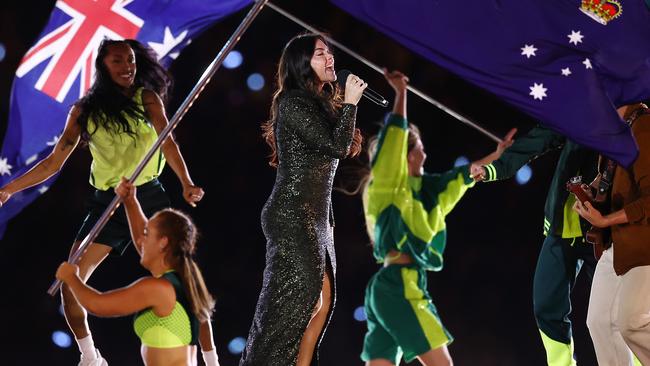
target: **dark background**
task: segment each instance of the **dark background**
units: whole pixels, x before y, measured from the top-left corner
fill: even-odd
[[[216,343],[222,366],[235,365],[239,357],[228,352],[227,345],[234,337],[247,337],[261,283],[266,248],[258,217],[274,182],[275,171],[267,165],[268,150],[260,135],[259,124],[268,117],[276,65],[284,44],[302,28],[266,7],[236,47],[244,56],[244,64],[235,70],[220,69],[175,132],[194,181],[206,190],[205,198],[195,210],[181,200],[180,185],[170,168],[161,177],[175,206],[191,213],[202,233],[197,257],[210,290],[218,299],[214,321]],[[429,275],[429,288],[444,323],[456,338],[450,349],[456,365],[545,365],[545,354],[532,313],[532,279],[537,256],[542,240],[543,204],[558,154],[550,154],[533,163],[533,177],[527,185],[519,186],[514,180],[480,185],[470,190],[447,219],[448,241],[444,271]],[[91,189],[87,182],[91,154],[78,148],[51,189],[11,222],[0,244],[0,265],[5,277],[0,303],[4,331],[0,334],[1,365],[77,365],[79,354],[75,344],[64,350],[51,343],[52,331],[68,329],[59,310],[60,300],[45,294],[57,267],[65,257],[84,216],[84,202]],[[323,0],[315,1],[275,0],[277,4],[378,64],[401,70],[410,76],[411,84],[501,136],[514,126],[522,133],[533,127],[533,121],[490,95],[431,64]],[[353,319],[353,310],[362,304],[366,282],[377,269],[365,230],[360,197],[335,193],[338,298],[334,315],[321,349],[322,365],[361,365],[359,357],[366,325]],[[461,154],[473,161],[494,150],[495,143],[412,94],[409,98],[409,119],[418,123],[428,155],[425,170],[432,172],[447,171]],[[6,130],[11,82],[20,59],[38,37],[55,2],[28,0],[0,2],[0,40],[8,50],[0,67],[0,134]],[[247,12],[248,7],[210,28],[187,47],[171,68],[177,83],[167,112],[171,116]],[[111,365],[140,365],[139,342],[132,329],[131,317],[104,319],[89,317],[95,343]],[[136,252],[130,248],[123,257],[109,257],[88,282],[101,291],[126,285],[147,272],[139,266]],[[578,360],[583,365],[596,365],[593,349],[584,323],[589,289],[584,274],[578,280],[573,298],[574,335]],[[368,81],[373,88],[392,100],[392,91],[382,76],[339,51],[336,55],[337,69],[349,68]],[[358,114],[358,125],[367,134],[372,134],[386,111],[362,100]],[[246,88],[246,77],[256,71],[266,78],[266,86],[256,93]],[[341,168],[354,166],[355,161],[342,161]]]

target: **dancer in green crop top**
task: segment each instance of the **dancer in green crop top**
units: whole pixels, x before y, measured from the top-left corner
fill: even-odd
[[[29,171],[0,189],[0,206],[15,193],[41,183],[60,171],[67,159],[82,141],[88,145],[93,158],[90,175],[90,184],[96,189],[87,201],[88,213],[74,242],[73,252],[90,231],[114,197],[113,189],[123,176],[130,176],[168,123],[164,108],[172,78],[158,62],[154,52],[135,40],[104,40],[100,45],[95,63],[96,74],[94,82],[87,94],[75,103],[69,114],[62,135],[50,155],[38,163]],[[178,177],[183,187],[183,197],[193,207],[203,197],[203,189],[194,185],[176,142],[171,136],[162,145],[135,182],[139,188],[138,193],[145,214],[149,215],[170,205],[167,195],[157,178],[167,161]],[[80,277],[86,281],[101,262],[112,252],[121,254],[131,241],[124,209],[120,207],[78,261]],[[64,285],[61,291],[66,320],[75,337],[81,351],[81,360],[78,366],[106,366],[107,362],[95,347],[87,322],[85,311]]]
[[[200,271],[193,259],[195,249],[197,230],[190,217],[179,211],[169,208],[156,212],[148,221],[136,197],[136,187],[124,179],[115,191],[123,198],[133,242],[141,258],[140,262],[151,274],[126,287],[102,293],[86,285],[79,276],[78,266],[64,262],[57,271],[57,278],[65,283],[82,306],[92,313],[101,316],[119,316],[135,313],[134,328],[142,343],[142,358],[146,366],[176,366],[196,364],[196,345],[200,343],[207,366],[218,366],[210,329],[210,316],[215,303],[205,285]]]
[[[474,185],[468,165],[455,168],[441,174],[430,174],[422,171],[426,155],[417,127],[406,121],[406,95],[408,78],[398,71],[385,72],[385,77],[397,93],[393,112],[387,118],[378,138],[375,153],[371,152],[372,159],[369,184],[364,193],[364,204],[367,227],[373,243],[373,253],[376,259],[385,265],[371,278],[366,290],[365,305],[368,330],[365,337],[362,358],[368,366],[385,366],[399,364],[403,356],[408,363],[417,358],[424,365],[450,365],[452,362],[446,345],[453,339],[443,326],[427,291],[426,271],[438,271],[442,269],[446,240],[445,217],[462,197],[468,188]],[[514,129],[499,146],[496,151],[473,164],[481,164],[496,159],[511,142]]]

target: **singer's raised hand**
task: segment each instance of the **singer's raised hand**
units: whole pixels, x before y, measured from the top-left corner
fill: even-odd
[[[357,76],[353,74],[349,74],[346,81],[344,99],[344,103],[348,103],[356,106],[368,84],[361,79]]]

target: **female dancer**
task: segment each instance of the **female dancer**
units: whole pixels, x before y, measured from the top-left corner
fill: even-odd
[[[446,346],[453,339],[443,326],[427,291],[426,270],[438,271],[442,269],[442,255],[446,244],[445,217],[474,182],[468,164],[441,174],[429,174],[422,171],[426,155],[417,127],[406,121],[406,99],[408,78],[398,71],[389,73],[385,71],[385,77],[396,92],[396,96],[393,113],[388,116],[376,142],[376,152],[371,151],[372,161],[370,182],[364,193],[364,205],[368,230],[373,242],[373,255],[385,265],[371,279],[366,289],[365,306],[368,329],[365,338],[362,357],[368,366],[386,366],[399,364],[402,356],[409,362],[416,358],[425,366],[451,365],[452,361]],[[513,129],[496,151],[473,164],[486,164],[497,158],[512,143]]]
[[[64,282],[80,304],[94,315],[109,317],[120,316],[135,313],[134,328],[142,343],[141,353],[145,366],[184,366],[196,363],[196,344],[200,342],[206,362],[209,366],[218,365],[217,357],[211,337],[211,331],[203,332],[199,338],[199,327],[210,327],[210,316],[215,302],[207,291],[200,271],[193,259],[198,231],[188,215],[173,209],[164,209],[156,212],[148,221],[135,195],[137,189],[124,179],[115,191],[123,198],[131,234],[136,249],[141,256],[140,263],[153,275],[141,279],[126,287],[102,293],[85,284],[79,276],[78,266],[64,262],[57,271],[57,278]]]
[[[88,144],[93,158],[89,182],[96,190],[87,202],[89,212],[75,240],[71,253],[75,251],[79,244],[90,231],[114,196],[112,190],[120,181],[121,177],[130,175],[168,123],[165,113],[164,105],[171,82],[170,76],[158,62],[153,51],[134,40],[106,40],[101,43],[95,63],[96,71],[95,81],[85,97],[76,102],[70,111],[62,136],[48,157],[38,163],[29,171],[0,189],[0,202],[4,203],[15,193],[41,183],[59,171],[81,140]],[[193,206],[203,197],[203,190],[193,184],[182,156],[175,140],[171,137],[165,141],[157,155],[148,163],[135,183],[139,188],[138,192],[145,214],[150,215],[158,210],[169,206],[169,200],[158,178],[167,160],[182,183],[184,199]],[[93,243],[88,246],[78,263],[80,277],[84,283],[111,251],[120,255],[131,241],[127,221],[123,208],[119,208]],[[87,322],[86,312],[77,302],[65,285],[62,289],[62,299],[66,320],[76,339],[81,352],[80,366],[101,366],[108,365],[95,347]]]
[[[264,136],[272,151],[270,165],[277,167],[277,176],[273,190],[262,212],[262,227],[267,240],[267,259],[262,289],[244,353],[239,365],[275,365],[280,366],[317,364],[317,346],[325,330],[334,302],[335,257],[333,243],[333,218],[331,208],[332,183],[339,159],[356,155],[360,151],[361,135],[355,128],[356,106],[367,84],[354,75],[348,77],[342,99],[335,84],[334,58],[324,38],[314,34],[304,34],[293,38],[285,47],[280,60],[277,75],[278,90],[274,94],[269,121],[263,125]]]

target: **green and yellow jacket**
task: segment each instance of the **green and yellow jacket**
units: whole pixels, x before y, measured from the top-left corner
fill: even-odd
[[[545,127],[537,126],[524,136],[516,139],[513,145],[504,152],[500,158],[489,165],[485,166],[486,174],[485,182],[506,179],[512,177],[521,167],[540,156],[552,151],[562,150],[559,158],[545,204],[544,235],[550,234],[564,238],[575,238],[582,237],[584,232],[590,227],[586,221],[581,220],[579,216],[572,208],[576,198],[566,190],[566,182],[571,178],[578,175],[583,176],[583,181],[589,183],[594,179],[597,173],[598,154],[571,141]]]
[[[474,181],[469,175],[469,166],[462,166],[440,174],[425,174],[420,177],[409,176],[407,160],[408,148],[408,124],[406,119],[396,114],[389,114],[379,136],[378,147],[372,161],[370,185],[364,194],[365,217],[369,232],[374,242],[373,255],[381,263],[390,250],[396,250],[410,255],[421,268],[434,271],[442,270],[443,263],[443,254],[446,243],[446,232],[445,217],[453,208],[469,187],[474,186]]]

